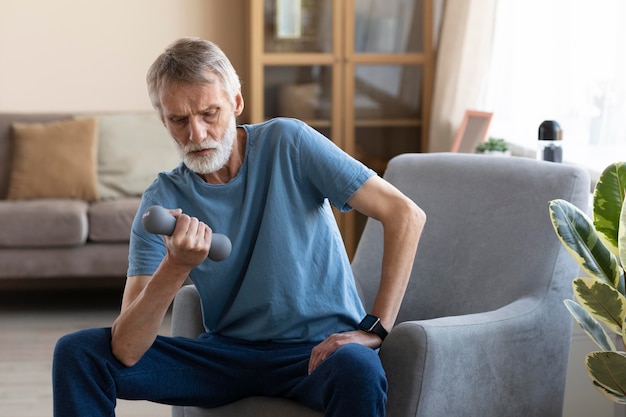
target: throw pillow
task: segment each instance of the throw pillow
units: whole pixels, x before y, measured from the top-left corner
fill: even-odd
[[[98,185],[100,197],[104,199],[109,199],[142,195],[144,190],[155,180],[159,172],[168,171],[179,165],[180,159],[169,134],[156,113],[130,113],[126,114],[93,115],[98,117],[99,133],[98,156]]]
[[[67,198],[91,201],[98,199],[97,180],[97,121],[93,118],[80,119],[45,123],[16,123],[12,124],[13,140],[13,155],[7,200],[15,200],[45,198]]]

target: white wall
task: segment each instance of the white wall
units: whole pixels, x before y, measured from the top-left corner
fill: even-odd
[[[0,0],[0,111],[26,112],[39,111],[90,111],[151,110],[145,85],[145,75],[148,68],[159,53],[176,38],[184,36],[198,36],[213,40],[222,47],[239,70],[244,73],[246,24],[242,0],[109,0],[105,1],[83,0]]]

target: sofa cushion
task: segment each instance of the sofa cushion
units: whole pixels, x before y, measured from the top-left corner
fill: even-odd
[[[13,145],[12,124],[16,122],[30,123],[37,122],[46,122],[58,120],[66,120],[71,118],[71,114],[51,113],[0,113],[0,199],[6,198],[10,172]]]
[[[15,200],[39,198],[72,198],[90,201],[98,199],[97,184],[97,121],[93,118],[30,124],[18,123],[13,124],[13,157],[7,197],[8,200]]]
[[[99,130],[98,159],[98,181],[99,193],[102,199],[109,199],[127,196],[140,196],[143,192],[154,180],[159,172],[172,170],[181,162],[175,147],[167,131],[156,113],[130,113],[126,114],[93,115],[98,117]]]
[[[0,230],[0,247],[22,248],[29,247],[63,247],[79,245],[85,243],[88,235],[87,214],[88,204],[82,200],[59,199],[42,199],[40,200],[8,201],[0,201],[0,216],[3,220]]]
[[[89,240],[95,242],[128,242],[130,237],[130,232],[132,223],[140,203],[140,198],[119,198],[121,199],[95,202],[90,206],[88,215],[89,221]]]

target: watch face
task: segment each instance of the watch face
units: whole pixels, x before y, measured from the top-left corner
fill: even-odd
[[[361,328],[368,330],[368,331],[372,329],[379,320],[380,319],[376,317],[368,314],[362,321],[360,325]]]

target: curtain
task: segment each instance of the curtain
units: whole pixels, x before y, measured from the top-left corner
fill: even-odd
[[[437,55],[435,78],[429,135],[429,152],[445,152],[450,150],[457,130],[467,109],[481,110],[488,73],[493,37],[497,0],[447,0],[445,7]]]

